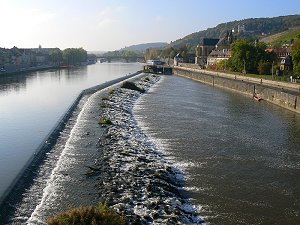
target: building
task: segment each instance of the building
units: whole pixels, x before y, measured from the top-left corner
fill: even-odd
[[[177,66],[178,66],[179,63],[183,63],[184,61],[183,57],[179,54],[181,53],[178,53],[174,58],[174,65]]]
[[[245,32],[246,31],[245,26],[244,24],[240,24],[242,25],[238,25],[238,30],[237,28],[238,33]]]
[[[2,48],[0,48],[0,72],[6,72],[10,73],[14,72],[23,71],[29,68],[37,66],[48,66],[52,63],[49,60],[49,53],[54,50],[60,50],[57,48],[24,48],[20,48],[14,47],[10,49]]]
[[[286,58],[281,59],[280,66],[280,70],[283,71],[291,71],[292,69],[292,57],[289,55],[285,57]]]
[[[280,63],[280,69],[281,73],[285,71],[291,71],[292,69],[292,56],[291,58],[292,47],[290,46],[286,46],[282,47],[273,49],[271,48],[266,49],[266,51],[271,52],[275,52],[277,56]]]
[[[207,59],[212,50],[214,50],[216,46],[216,45],[219,41],[219,39],[207,38],[202,38],[196,48],[196,51],[195,64],[197,64],[201,67],[205,67],[207,64]]]
[[[292,47],[283,47],[279,48],[275,48],[274,51],[280,59],[282,59],[286,58],[286,57],[291,55],[292,49]]]
[[[224,50],[213,50],[210,54],[207,59],[207,67],[210,68],[216,68],[218,63],[221,61],[227,61],[231,56],[231,51],[226,49],[222,49]],[[226,62],[225,65],[226,67]],[[222,68],[225,69],[227,68]]]
[[[216,68],[217,63],[223,60],[228,60],[231,56],[230,45],[233,43],[234,39],[232,31],[227,31],[224,37],[219,40],[215,47],[208,56],[207,59],[207,67],[210,68]],[[225,68],[224,68],[222,69],[227,69]]]

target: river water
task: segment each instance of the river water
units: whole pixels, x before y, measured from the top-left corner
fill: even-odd
[[[204,85],[198,82],[175,76],[165,76],[152,90],[140,98],[134,109],[134,113],[138,123],[143,129],[164,152],[169,160],[183,171],[186,179],[185,187],[189,192],[191,202],[199,207],[201,216],[210,224],[230,225],[235,224],[286,224],[293,225],[300,224],[300,115],[264,102],[257,102],[246,96],[226,90]]]
[[[46,136],[82,90],[128,74],[133,73],[141,69],[143,65],[136,63],[99,63],[69,70],[50,70],[37,72],[0,76],[0,199],[3,194]]]

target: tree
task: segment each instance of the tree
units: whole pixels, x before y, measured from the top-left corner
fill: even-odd
[[[150,49],[146,49],[146,51],[144,55],[145,60],[157,59],[158,58],[158,54],[156,49],[152,48],[148,48]]]
[[[221,60],[217,62],[216,67],[217,65],[217,70],[225,70],[226,69],[225,66],[226,61],[225,63],[226,60]]]
[[[63,54],[63,60],[66,64],[71,65],[77,65],[81,63],[82,62],[86,62],[87,58],[87,52],[82,48],[68,48],[64,50],[63,51],[62,56]]]
[[[228,61],[228,66],[231,70],[239,72],[243,72],[245,66],[245,68],[247,72],[252,72],[256,71],[257,65],[256,67],[255,55],[256,51],[255,50],[255,46],[248,41],[244,40],[236,40],[231,46],[231,57]]]
[[[298,36],[297,39],[297,41],[295,41],[292,49],[292,57],[293,67],[293,71],[295,76],[300,76],[300,36]]]
[[[60,64],[58,63],[62,62],[63,58],[62,51],[58,49],[54,50],[53,50],[49,52],[49,60],[54,63],[56,64]]]
[[[251,73],[270,74],[271,69],[270,69],[273,62],[276,61],[276,54],[272,51],[273,52],[266,51],[267,47],[266,43],[257,43],[255,44],[249,41],[243,40],[236,40],[231,46],[231,50],[232,54],[230,59],[228,61],[228,67],[230,70],[240,72],[244,70],[244,66],[247,72]]]
[[[272,63],[261,60],[260,62],[259,60],[258,67],[258,71],[260,75],[264,74],[266,75],[270,75],[271,73]]]

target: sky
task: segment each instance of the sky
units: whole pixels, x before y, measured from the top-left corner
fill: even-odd
[[[221,23],[249,18],[270,17],[300,14],[300,0],[178,0],[71,0],[0,0],[0,47],[9,48],[15,46],[21,48],[35,48],[40,45],[46,48],[57,47],[61,49],[72,47],[76,48],[81,47],[89,51],[110,51],[137,44],[155,42],[172,42],[189,34],[215,26]]]

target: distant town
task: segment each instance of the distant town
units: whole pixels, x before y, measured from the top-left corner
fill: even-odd
[[[27,71],[38,70],[52,68],[65,68],[75,66],[91,64],[96,62],[96,56],[88,53],[82,48],[69,48],[62,51],[58,48],[42,48],[42,45],[37,48],[20,48],[14,47],[10,49],[0,48],[0,74],[7,73],[13,73]]]
[[[227,31],[224,37],[220,39],[208,38],[202,38],[197,46],[195,50],[195,58],[184,58],[181,54],[177,54],[174,59],[176,65],[183,63],[194,63],[204,69],[226,71],[226,70],[230,71],[266,75],[281,76],[286,75],[290,76],[294,74],[299,79],[299,71],[295,70],[293,74],[293,60],[292,60],[294,41],[278,46],[269,46],[265,43],[257,39],[253,41],[242,39],[236,39],[234,36],[232,31]],[[295,55],[297,49],[295,47]]]

